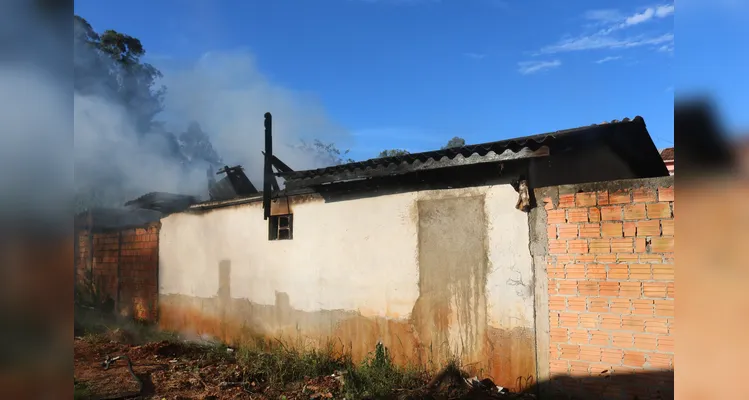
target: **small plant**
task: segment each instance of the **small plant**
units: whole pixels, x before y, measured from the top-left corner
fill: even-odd
[[[394,389],[418,387],[422,384],[423,371],[417,368],[409,367],[400,367],[394,364],[387,348],[382,343],[378,343],[373,354],[368,355],[362,363],[358,366],[351,365],[347,370],[345,387],[347,392],[347,398],[357,399],[364,398],[385,398],[392,395]]]

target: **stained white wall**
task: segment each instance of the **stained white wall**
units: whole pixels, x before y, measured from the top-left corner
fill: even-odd
[[[269,241],[267,225],[260,202],[216,209],[201,214],[179,213],[163,218],[160,233],[159,258],[159,294],[178,294],[200,297],[214,297],[218,291],[218,265],[223,259],[231,262],[231,297],[248,299],[259,304],[274,304],[276,291],[288,293],[292,308],[307,311],[332,310],[359,310],[363,315],[396,318],[408,317],[419,295],[417,200],[485,194],[489,271],[487,281],[488,325],[507,329],[519,326],[533,329],[532,261],[529,251],[528,215],[515,209],[517,194],[509,184],[476,188],[414,192],[327,203],[320,198],[296,203],[292,197],[294,240]]]

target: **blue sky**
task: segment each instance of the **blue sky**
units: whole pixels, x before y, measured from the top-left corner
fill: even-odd
[[[464,137],[471,144],[563,129],[642,115],[658,148],[673,145],[673,99],[676,80],[689,81],[689,74],[704,75],[704,71],[675,71],[673,3],[640,1],[398,0],[279,0],[267,1],[129,0],[126,7],[110,1],[77,0],[75,12],[88,20],[97,30],[114,29],[141,39],[157,67],[160,59],[194,61],[208,51],[246,49],[254,54],[258,68],[275,85],[316,96],[331,119],[352,133],[351,154],[356,160],[370,158],[383,148],[405,148],[414,152],[438,148],[454,135]],[[732,83],[723,81],[725,91]]]

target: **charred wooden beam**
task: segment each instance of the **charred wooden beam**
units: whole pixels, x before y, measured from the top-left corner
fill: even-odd
[[[274,187],[278,187],[272,168],[272,115],[268,111],[264,116],[265,140],[264,165],[263,198],[264,220],[266,220],[270,217],[271,199],[271,193]]]

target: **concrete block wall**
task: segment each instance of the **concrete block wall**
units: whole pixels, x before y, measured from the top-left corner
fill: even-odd
[[[115,312],[122,316],[144,321],[155,321],[157,316],[158,292],[158,233],[161,225],[157,223],[141,227],[118,230],[99,231],[86,229],[77,232],[76,281],[82,283],[89,281],[95,285],[101,294],[113,304]]]
[[[539,206],[539,220],[534,226],[547,232],[535,232],[536,240],[545,236],[543,257],[535,257],[536,279],[544,279],[545,292],[536,299],[545,303],[537,309],[537,318],[545,320],[540,325],[547,336],[538,342],[538,352],[549,352],[538,357],[547,368],[538,375],[548,378],[547,390],[587,398],[646,398],[673,395],[674,337],[676,326],[674,316],[675,289],[674,282],[674,194],[673,177],[666,177],[536,189],[535,193]]]

